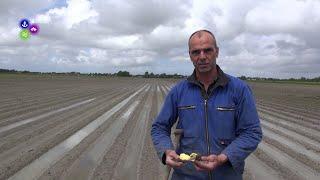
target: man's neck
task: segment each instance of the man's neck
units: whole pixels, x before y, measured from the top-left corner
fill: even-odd
[[[217,76],[218,74],[217,69],[216,67],[211,70],[212,71],[202,73],[197,71],[196,69],[196,76],[199,81],[204,85],[206,90],[207,90],[210,84],[213,83]]]

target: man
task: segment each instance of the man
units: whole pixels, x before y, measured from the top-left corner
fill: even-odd
[[[204,30],[199,30],[192,34],[189,39],[189,56],[195,68],[193,74],[186,80],[181,81],[171,89],[166,98],[161,111],[153,123],[151,133],[154,145],[158,155],[164,164],[174,168],[172,179],[200,179],[233,180],[242,179],[242,175],[244,168],[244,161],[247,156],[255,150],[262,137],[262,133],[258,116],[253,96],[251,91],[247,84],[237,78],[224,73],[216,63],[219,52],[215,37],[210,31]],[[171,128],[178,118],[176,129],[182,131],[181,137],[179,142],[179,146],[175,151],[170,137]],[[182,162],[179,158],[178,154],[185,153],[190,154],[194,152],[202,155],[201,159],[194,162]]]

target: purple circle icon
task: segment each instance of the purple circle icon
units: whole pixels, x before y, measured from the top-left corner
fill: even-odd
[[[30,33],[34,35],[38,33],[40,28],[39,27],[37,24],[32,24],[29,28]]]
[[[24,29],[28,28],[30,24],[28,19],[23,19],[21,20],[20,21],[20,27]]]

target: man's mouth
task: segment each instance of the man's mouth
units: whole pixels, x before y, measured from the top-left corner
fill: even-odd
[[[201,67],[204,66],[208,66],[208,64],[197,64]]]

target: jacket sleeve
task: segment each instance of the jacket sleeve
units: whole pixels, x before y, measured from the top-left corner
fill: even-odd
[[[250,155],[257,147],[262,138],[262,132],[258,115],[255,104],[254,98],[252,94],[251,89],[246,85],[241,89],[240,94],[239,102],[237,107],[236,118],[236,139],[228,146],[224,149],[222,153],[226,155],[235,170],[239,173],[243,174],[244,161],[246,157]]]
[[[176,95],[175,93],[176,89],[174,87],[168,94],[165,99],[164,103],[160,112],[154,121],[151,128],[151,132],[152,140],[158,156],[161,161],[165,164],[164,153],[165,151],[170,149],[173,150],[174,148],[172,141],[170,137],[171,133],[171,128],[176,121],[177,117]]]

